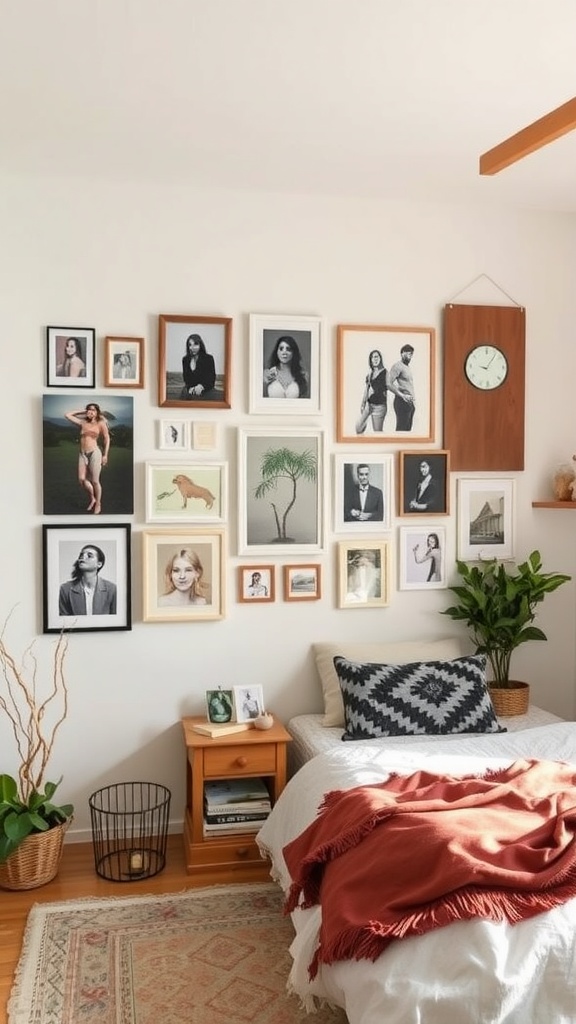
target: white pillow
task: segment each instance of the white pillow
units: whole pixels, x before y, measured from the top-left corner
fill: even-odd
[[[317,670],[321,681],[324,703],[324,713],[322,725],[326,727],[345,727],[344,706],[337,674],[333,662],[333,657],[340,656],[350,661],[395,664],[406,664],[410,662],[438,660],[449,660],[460,657],[464,653],[461,641],[455,637],[425,642],[417,641],[408,641],[388,643],[342,643],[326,642],[313,644]]]

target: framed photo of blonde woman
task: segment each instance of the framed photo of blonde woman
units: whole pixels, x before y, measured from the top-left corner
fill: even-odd
[[[223,529],[214,528],[209,530],[193,529],[172,531],[152,530],[143,532],[143,576],[144,580],[143,621],[186,621],[220,619],[224,617],[224,598]]]

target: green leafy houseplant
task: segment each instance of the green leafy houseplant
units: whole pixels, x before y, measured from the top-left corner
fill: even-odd
[[[510,665],[512,653],[524,642],[548,639],[543,631],[533,624],[537,606],[547,594],[556,590],[572,577],[558,573],[543,573],[540,553],[535,549],[524,562],[511,569],[496,560],[479,565],[457,561],[457,568],[461,578],[461,584],[450,587],[459,602],[442,612],[455,620],[465,622],[469,628],[477,652],[486,654],[492,670],[493,679],[491,685],[505,690],[514,686],[510,679]]]
[[[34,651],[34,641],[26,650],[20,665],[6,648],[5,637],[6,621],[0,637],[0,667],[6,684],[0,691],[0,709],[8,718],[12,728],[19,760],[18,775],[0,774],[0,864],[4,863],[29,835],[46,831],[68,820],[73,812],[72,804],[56,805],[51,801],[59,784],[45,780],[45,774],[57,731],[67,716],[68,694],[63,670],[68,640],[61,633],[55,647],[47,696],[39,697],[38,663]]]

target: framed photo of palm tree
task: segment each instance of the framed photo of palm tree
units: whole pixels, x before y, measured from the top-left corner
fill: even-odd
[[[326,492],[325,482],[324,433],[318,430],[304,429],[281,430],[268,427],[261,429],[240,429],[238,433],[239,497],[239,536],[238,551],[239,555],[302,554],[315,553],[325,550],[323,497]]]

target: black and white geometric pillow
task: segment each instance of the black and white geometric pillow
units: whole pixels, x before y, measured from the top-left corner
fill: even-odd
[[[507,731],[498,723],[486,684],[486,658],[482,655],[472,655],[445,661],[416,662],[403,665],[395,665],[353,662],[338,656],[333,659],[341,688],[345,712],[345,729],[342,739],[349,740],[417,734],[440,735],[459,733],[495,733]]]

